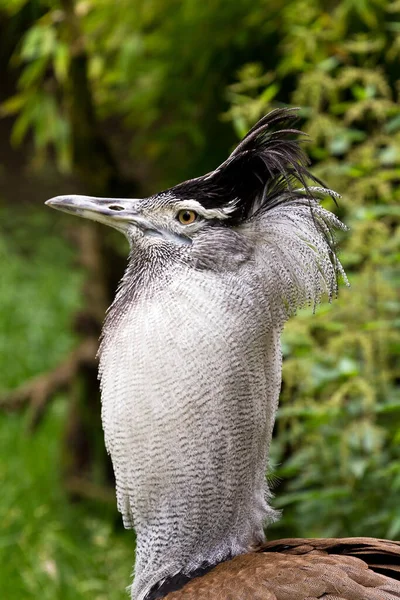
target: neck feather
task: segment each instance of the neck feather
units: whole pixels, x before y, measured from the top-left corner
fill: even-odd
[[[133,293],[124,289],[117,300],[125,307],[116,320],[109,314],[101,350],[100,365],[103,409],[102,414],[107,448],[111,454],[116,477],[118,505],[126,527],[135,527],[137,538],[137,553],[132,598],[143,600],[153,587],[176,576],[189,577],[195,572],[252,549],[264,540],[263,525],[275,519],[275,513],[268,505],[268,491],[265,480],[265,469],[281,381],[280,327],[271,329],[263,303],[254,302],[255,291],[244,285],[241,277],[192,269],[176,262],[158,270],[158,276],[151,275],[143,293],[134,292],[129,302],[124,294]]]

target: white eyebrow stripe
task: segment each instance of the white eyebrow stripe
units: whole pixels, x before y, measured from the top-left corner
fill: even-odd
[[[208,209],[204,207],[197,201],[193,199],[189,199],[187,200],[183,200],[176,203],[176,207],[180,210],[192,210],[196,212],[201,216],[206,219],[212,219],[216,218],[221,219],[227,219],[231,213],[236,209],[237,200],[232,201],[228,203],[225,207]]]

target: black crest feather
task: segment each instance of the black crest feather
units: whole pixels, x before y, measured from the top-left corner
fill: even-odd
[[[284,108],[274,110],[257,122],[227,159],[215,170],[203,176],[183,182],[170,190],[176,197],[184,199],[195,199],[206,208],[222,208],[226,206],[233,205],[229,220],[242,221],[248,218],[260,210],[267,210],[292,197],[298,187],[307,189],[308,195],[312,197],[312,188],[307,187],[307,180],[312,180],[320,186],[325,187],[307,168],[308,160],[300,145],[301,139],[306,135],[291,126],[297,118],[297,108]]]

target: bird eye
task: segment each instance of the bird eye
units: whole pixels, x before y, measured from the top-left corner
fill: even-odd
[[[197,218],[197,216],[198,216],[196,212],[191,210],[182,210],[178,213],[177,217],[180,223],[184,225],[188,225],[193,223]]]

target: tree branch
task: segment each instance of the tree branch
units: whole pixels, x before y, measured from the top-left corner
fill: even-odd
[[[32,430],[36,428],[42,419],[47,406],[56,393],[63,390],[68,390],[74,378],[80,367],[84,364],[96,364],[96,354],[98,343],[96,338],[92,337],[84,340],[78,348],[71,352],[64,361],[51,371],[40,375],[30,380],[15,390],[0,397],[0,409],[11,412],[20,410],[28,405],[32,411],[29,423],[29,429]]]
[[[65,486],[69,494],[74,497],[98,501],[115,506],[115,492],[113,488],[104,486],[101,486],[90,481],[86,478],[75,476],[71,476],[66,479]]]

